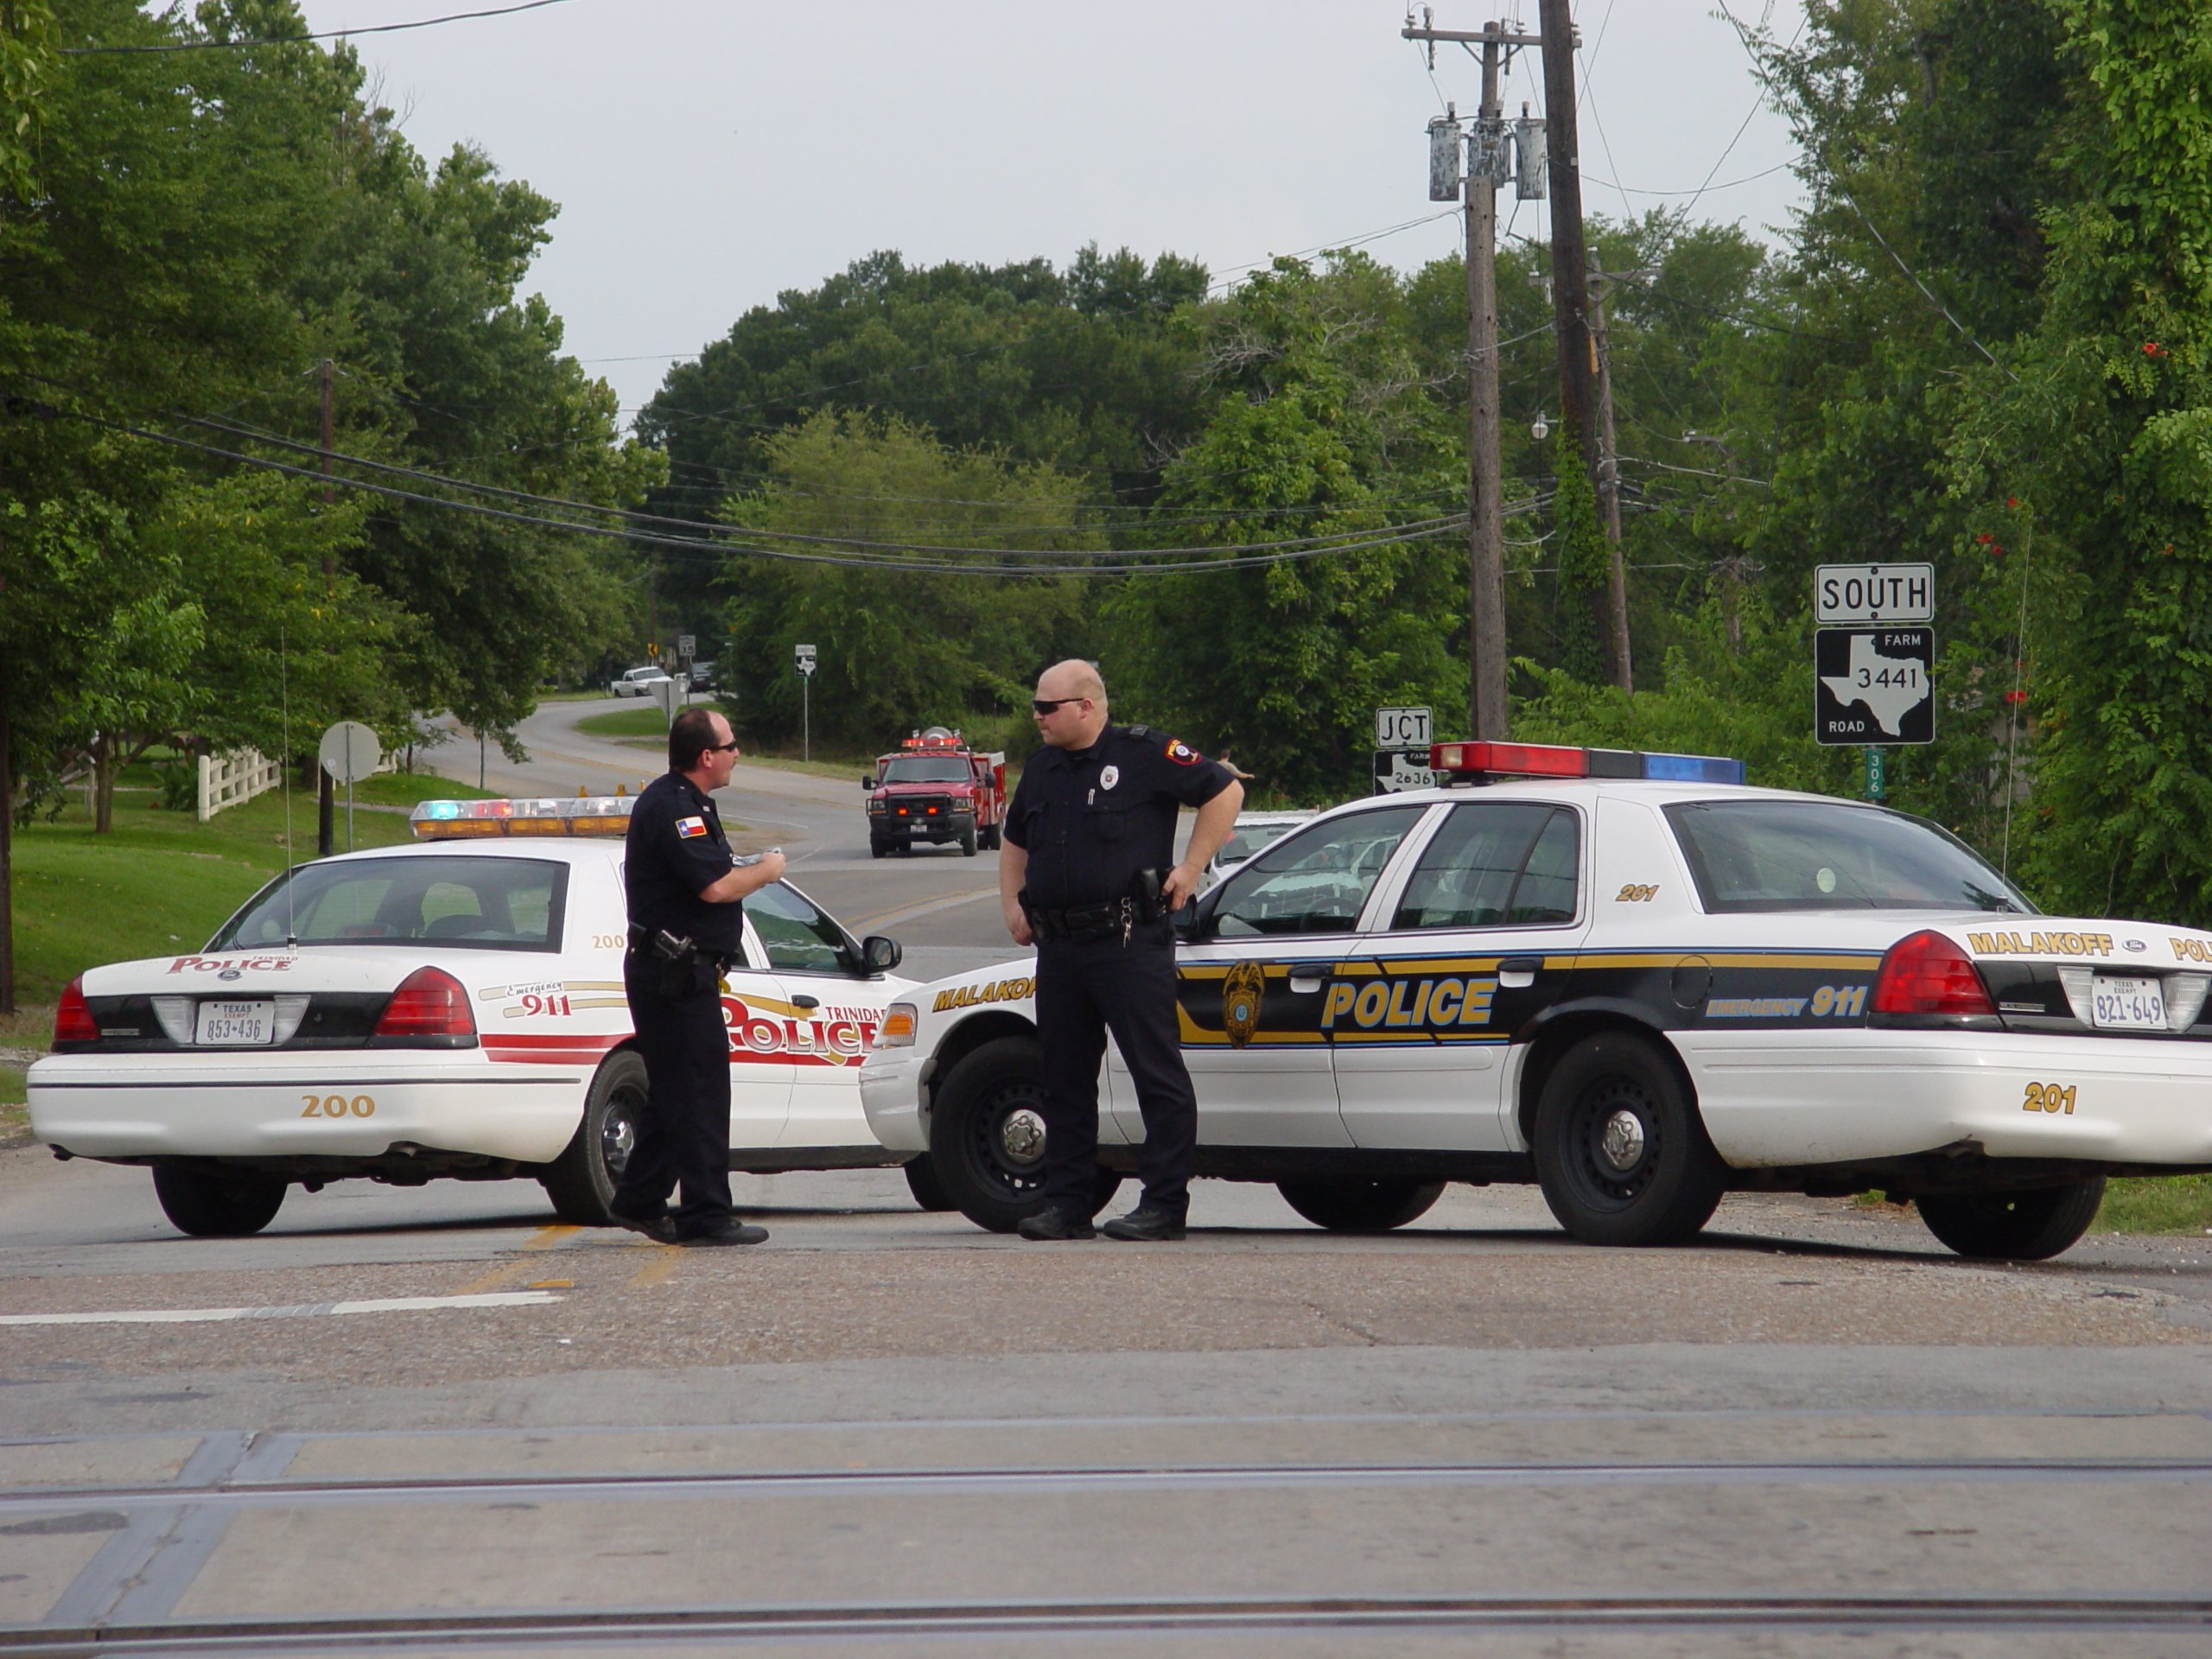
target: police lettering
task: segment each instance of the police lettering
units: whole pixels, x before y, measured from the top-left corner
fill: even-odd
[[[174,975],[189,970],[198,972],[219,972],[226,969],[245,971],[288,971],[293,964],[292,958],[286,957],[238,957],[235,958],[188,956],[174,959],[168,973]]]
[[[2190,960],[2199,962],[2212,962],[2212,944],[2204,940],[2171,937],[2169,941],[2177,960]]]
[[[1967,934],[1968,947],[1978,956],[2070,956],[2110,957],[2113,947],[2113,935],[2065,931],[2023,933],[2013,931],[1993,933],[1974,932]]]
[[[1364,1030],[1404,1028],[1432,1029],[1446,1026],[1478,1026],[1488,1024],[1497,982],[1494,977],[1466,978],[1453,976],[1432,979],[1373,979],[1359,983],[1339,979],[1330,985],[1319,1026],[1325,1031],[1339,1029],[1338,1021],[1349,1015],[1348,1025]]]

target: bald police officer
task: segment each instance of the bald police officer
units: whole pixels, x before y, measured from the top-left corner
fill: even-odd
[[[741,899],[781,877],[785,863],[781,851],[769,851],[750,865],[735,866],[711,792],[728,784],[739,748],[725,718],[711,710],[688,708],[672,721],[669,734],[670,771],[642,791],[632,809],[626,840],[624,878],[630,923],[624,969],[626,991],[649,1084],[632,1149],[609,1208],[619,1224],[663,1243],[709,1246],[758,1243],[768,1234],[734,1216],[728,1173],[731,1106],[730,1054],[718,990],[722,969],[742,954]],[[667,1201],[681,1181],[682,1202],[671,1212]]]
[[[1167,1241],[1184,1237],[1196,1137],[1196,1101],[1179,1046],[1172,926],[1167,915],[1195,894],[1205,865],[1231,831],[1243,791],[1229,771],[1172,737],[1141,726],[1109,726],[1105,687],[1094,664],[1070,659],[1046,670],[1037,686],[1032,709],[1045,746],[1027,764],[1007,812],[999,869],[1002,912],[1014,942],[1038,949],[1035,1004],[1045,1068],[1046,1207],[1019,1224],[1021,1236],[1037,1241],[1091,1238],[1096,1174],[1097,1076],[1109,1029],[1133,1077],[1147,1134],[1138,1164],[1144,1190],[1137,1209],[1105,1224],[1110,1238]],[[1199,809],[1183,863],[1173,863],[1179,808]]]

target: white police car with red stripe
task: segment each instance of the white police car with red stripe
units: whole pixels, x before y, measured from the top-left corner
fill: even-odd
[[[417,843],[302,863],[257,894],[200,951],[92,969],[68,985],[58,1008],[54,1053],[29,1069],[28,1092],[33,1134],[60,1155],[150,1166],[164,1211],[188,1234],[247,1235],[273,1220],[289,1188],[361,1176],[409,1186],[435,1179],[537,1179],[564,1221],[602,1224],[645,1088],[621,982],[626,920],[620,869],[629,798],[423,803],[413,814]],[[778,881],[745,899],[744,961],[729,972],[722,998],[733,1072],[732,1168],[757,1172],[898,1164],[869,1130],[857,1100],[857,1070],[887,1003],[911,989],[891,939],[857,940],[792,884]]]
[[[1560,1225],[1586,1241],[1643,1245],[1694,1236],[1729,1190],[1910,1198],[1937,1238],[1963,1254],[2033,1260],[2064,1251],[2088,1229],[2109,1175],[2212,1169],[2212,934],[2149,923],[2047,918],[1986,861],[1936,825],[1872,804],[1745,786],[1737,760],[1499,743],[1455,743],[1431,754],[1446,786],[1358,801],[1323,814],[1262,851],[1179,917],[1179,1023],[1199,1105],[1198,1174],[1274,1183],[1302,1216],[1331,1229],[1388,1230],[1422,1215],[1448,1181],[1537,1181]],[[888,1147],[931,1153],[947,1195],[979,1225],[1007,1230],[1038,1204],[1043,1137],[1028,963],[937,981],[889,1009],[861,1077],[868,1120]],[[1129,1170],[1143,1130],[1127,1071],[1109,1049],[1102,1084],[1101,1162]]]

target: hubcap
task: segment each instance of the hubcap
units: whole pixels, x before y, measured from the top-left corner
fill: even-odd
[[[1000,1133],[1001,1146],[1007,1159],[1017,1166],[1036,1163],[1043,1155],[1046,1134],[1042,1118],[1033,1109],[1020,1108],[1009,1112],[1001,1123]]]
[[[1614,1172],[1624,1173],[1635,1167],[1644,1154],[1645,1133],[1640,1116],[1625,1109],[1615,1110],[1605,1122],[1599,1141],[1603,1156]]]
[[[635,1134],[633,1116],[627,1102],[619,1098],[611,1103],[602,1122],[601,1144],[603,1161],[610,1175],[619,1182],[634,1147]]]

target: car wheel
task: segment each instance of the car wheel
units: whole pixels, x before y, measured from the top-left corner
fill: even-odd
[[[636,1052],[625,1049],[610,1055],[594,1078],[576,1134],[561,1154],[539,1178],[558,1219],[569,1224],[592,1226],[612,1224],[609,1205],[635,1142],[637,1122],[645,1107],[647,1084],[645,1066]]]
[[[994,823],[983,830],[982,845],[988,850],[999,850],[1002,844],[1000,825]]]
[[[1279,1182],[1278,1190],[1287,1203],[1305,1219],[1330,1230],[1361,1233],[1382,1233],[1410,1223],[1427,1212],[1440,1197],[1446,1183],[1402,1180],[1341,1179]]]
[[[991,1231],[1007,1232],[1042,1207],[1045,1166],[1044,1088],[1038,1046],[1033,1038],[1006,1037],[984,1044],[958,1062],[935,1095],[931,1113],[930,1162],[952,1206],[977,1225]],[[1101,1169],[1090,1198],[1093,1215],[1104,1208],[1120,1188],[1121,1176]]]
[[[931,1157],[925,1153],[909,1160],[902,1166],[911,1194],[920,1209],[928,1213],[950,1212],[957,1208],[938,1177]]]
[[[2037,1262],[2058,1255],[2075,1243],[2089,1228],[2101,1205],[2106,1184],[2103,1176],[2053,1187],[2018,1191],[1925,1196],[1916,1200],[1923,1221],[1939,1241],[1963,1256]]]
[[[1539,1181],[1548,1206],[1565,1230],[1586,1243],[1630,1246],[1677,1243],[1694,1236],[1709,1219],[1726,1188],[1726,1169],[1713,1149],[1683,1080],[1649,1040],[1624,1032],[1606,1032],[1581,1041],[1563,1057],[1546,1083],[1536,1111],[1533,1150]]]
[[[275,1176],[208,1163],[174,1162],[156,1165],[152,1173],[156,1193],[165,1215],[180,1231],[192,1236],[238,1237],[257,1234],[274,1219],[286,1195],[287,1183]]]
[[[971,823],[961,831],[959,836],[959,847],[963,856],[972,857],[976,855],[978,849],[978,832]]]
[[[880,840],[871,837],[869,848],[871,858],[880,859],[886,855],[888,849],[887,844]]]

